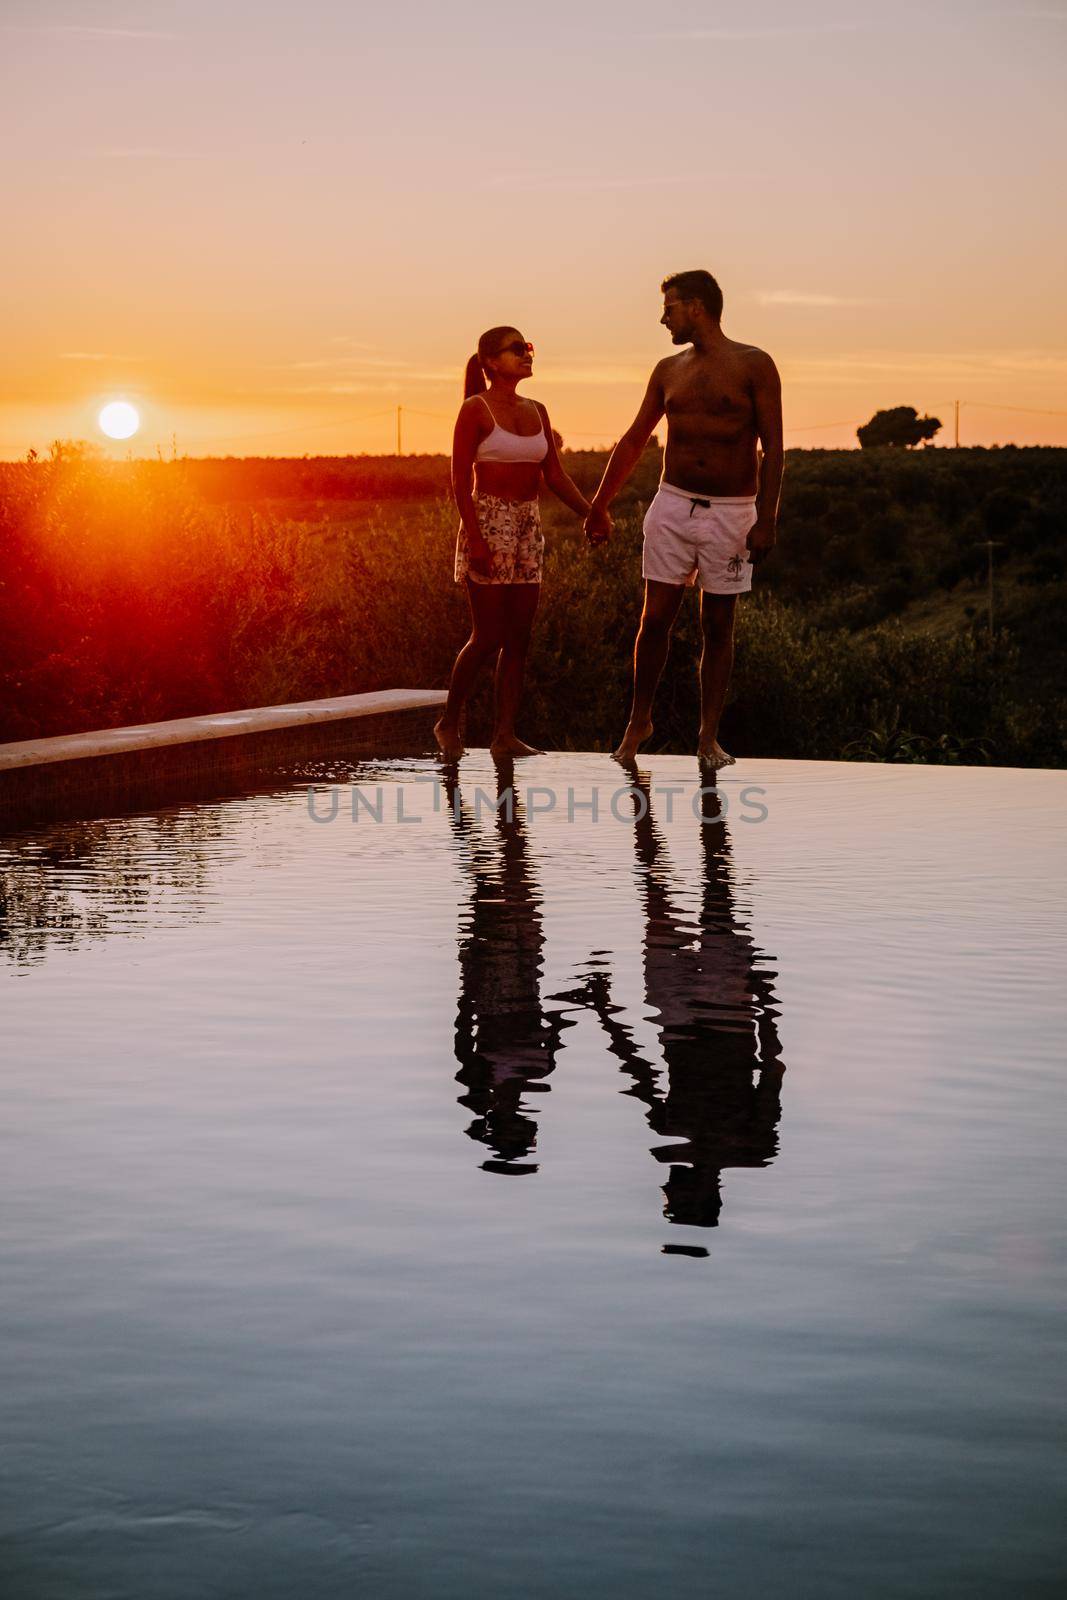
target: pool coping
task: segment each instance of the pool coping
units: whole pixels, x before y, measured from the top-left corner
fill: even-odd
[[[147,782],[166,783],[187,774],[224,773],[277,766],[279,762],[331,753],[378,756],[423,753],[432,747],[432,722],[447,698],[443,690],[389,689],[28,740],[0,745],[0,813],[63,797],[127,790]]]

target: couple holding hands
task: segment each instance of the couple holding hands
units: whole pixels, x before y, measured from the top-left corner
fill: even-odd
[[[682,597],[698,577],[701,590],[701,718],[697,755],[715,769],[733,761],[718,743],[718,727],[732,669],[735,596],[751,590],[753,569],[773,548],[783,468],[781,393],[777,369],[768,354],[722,333],[722,292],[710,273],[694,269],[664,279],[662,321],[674,344],[690,347],[657,363],[634,421],[616,445],[591,503],[573,483],[560,462],[546,407],[517,393],[518,385],[532,374],[534,349],[514,327],[497,327],[483,334],[466,370],[465,395],[454,430],[451,484],[461,518],[455,561],[455,581],[466,583],[473,628],[454,665],[446,706],[434,732],[443,755],[454,760],[462,753],[460,717],[478,672],[496,659],[496,714],[491,750],[497,757],[535,754],[515,733],[525,662],[540,594],[544,544],[537,496],[542,482],[584,520],[586,536],[594,548],[611,537],[610,503],[630,476],[659,421],[667,416],[667,438],[662,481],[644,519],[642,572],[646,590],[634,656],[634,691],[629,721],[615,756],[629,762],[652,733],[651,708]]]

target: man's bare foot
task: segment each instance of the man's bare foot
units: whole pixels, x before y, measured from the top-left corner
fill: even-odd
[[[494,739],[490,747],[490,754],[495,758],[532,756],[543,752],[521,740],[515,735]]]
[[[447,760],[454,761],[459,759],[464,753],[464,748],[457,728],[450,727],[439,721],[434,728],[434,735],[442,755]]]
[[[707,738],[701,737],[698,744],[698,758],[701,764],[717,769],[735,763],[735,758],[724,750],[715,738]]]
[[[653,724],[649,720],[641,727],[636,727],[632,724],[628,725],[620,744],[613,753],[615,759],[624,763],[633,763],[640,745],[651,736],[653,729]]]

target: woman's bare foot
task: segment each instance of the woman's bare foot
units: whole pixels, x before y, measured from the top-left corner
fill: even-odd
[[[522,741],[516,735],[494,738],[490,748],[490,753],[494,758],[531,756],[544,752]]]
[[[464,748],[457,728],[450,727],[440,721],[434,726],[434,735],[442,755],[447,760],[457,760],[464,754]]]
[[[724,750],[715,738],[706,738],[701,736],[698,745],[698,759],[702,764],[717,769],[735,763],[735,758]]]
[[[649,721],[640,727],[636,727],[632,724],[628,725],[620,744],[613,753],[616,760],[626,763],[633,763],[640,745],[651,736],[653,729],[653,724]]]

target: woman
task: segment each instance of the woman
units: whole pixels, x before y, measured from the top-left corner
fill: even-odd
[[[446,707],[434,731],[442,753],[451,760],[463,754],[459,720],[479,670],[491,659],[496,660],[496,709],[491,751],[494,756],[523,756],[538,753],[515,735],[515,724],[530,636],[540,596],[544,543],[537,495],[542,481],[580,518],[588,514],[590,505],[561,467],[547,411],[540,403],[518,396],[517,385],[532,374],[533,348],[514,327],[496,327],[483,334],[466,368],[464,400],[455,425],[452,459],[452,489],[461,517],[455,560],[455,581],[466,583],[473,628],[454,665]]]

